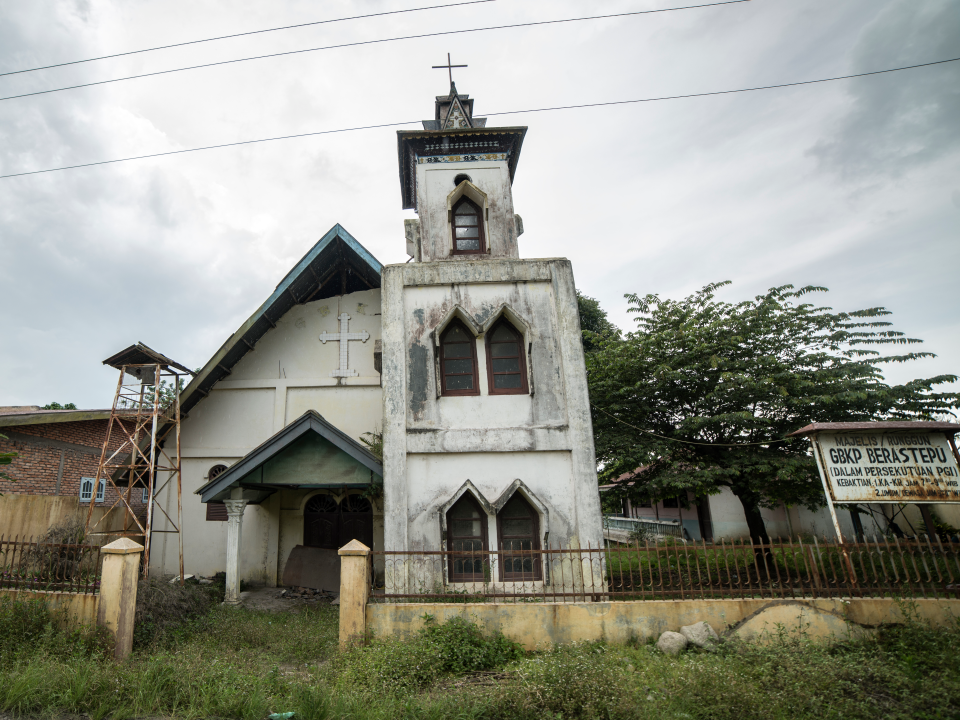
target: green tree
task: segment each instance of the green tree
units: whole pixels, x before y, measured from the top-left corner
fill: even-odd
[[[844,314],[805,302],[807,295],[826,292],[826,288],[782,286],[749,300],[732,304],[715,300],[715,290],[730,283],[711,284],[681,301],[667,300],[655,295],[626,295],[639,329],[621,338],[607,339],[587,360],[597,455],[605,480],[636,471],[632,488],[622,483],[616,492],[631,499],[703,496],[729,488],[742,504],[751,537],[768,538],[759,509],[784,504],[818,508],[826,502],[807,439],[786,439],[785,435],[813,421],[921,420],[957,408],[960,394],[933,391],[934,387],[958,379],[950,374],[893,385],[886,383],[879,366],[930,357],[932,353],[907,351],[906,347],[922,342],[889,328],[892,324],[880,318],[891,314],[881,306]]]
[[[46,410],[76,410],[77,406],[73,403],[68,403],[62,405],[56,402],[52,402],[40,408]]]
[[[620,330],[613,323],[608,320],[606,311],[603,310],[597,300],[584,295],[578,289],[577,296],[579,316],[583,343],[585,352],[594,352],[604,340],[620,336]]]

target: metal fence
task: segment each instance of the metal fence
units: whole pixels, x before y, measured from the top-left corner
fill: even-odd
[[[18,537],[9,540],[0,535],[0,589],[8,589],[30,591],[49,591],[88,594],[99,594],[102,567],[100,547],[95,545],[60,544],[46,543]]]
[[[908,541],[880,537],[856,543],[838,544],[818,539],[762,542],[724,541],[713,544],[672,540],[595,548],[564,548],[463,552],[374,552],[371,602],[572,602],[619,600],[856,597],[960,597],[960,545],[921,538]]]

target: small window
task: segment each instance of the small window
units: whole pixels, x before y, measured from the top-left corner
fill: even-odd
[[[462,197],[453,207],[452,217],[453,249],[453,254],[477,254],[485,252],[485,248],[482,209],[467,197]]]
[[[679,509],[679,502],[678,498],[665,498],[662,503],[662,507],[665,509]]]
[[[503,580],[538,580],[542,578],[540,556],[537,552],[540,548],[538,513],[521,494],[515,493],[498,514],[499,543],[501,552],[501,576]]]
[[[528,390],[523,342],[523,337],[507,320],[502,319],[487,334],[485,343],[487,356],[489,394],[526,394]]]
[[[142,504],[147,504],[149,499],[149,489],[145,487],[142,490],[142,498],[141,500]]]
[[[208,472],[208,481],[211,481],[227,470],[227,466],[222,464],[218,464],[210,468]]]
[[[441,381],[441,395],[478,395],[476,341],[474,337],[459,320],[453,320],[441,336],[440,351]]]
[[[79,498],[81,502],[90,502],[95,482],[95,478],[81,478]],[[97,489],[95,502],[99,503],[104,501],[105,495],[105,490],[106,478],[102,478]]]
[[[225,504],[223,502],[211,501],[206,504],[206,521],[228,521],[228,515]]]
[[[450,580],[456,582],[481,582],[485,580],[485,572],[488,568],[488,560],[484,553],[487,547],[486,516],[471,495],[465,493],[447,513],[447,550],[456,553],[449,556],[449,570]]]

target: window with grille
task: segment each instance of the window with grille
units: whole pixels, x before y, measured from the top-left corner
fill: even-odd
[[[95,478],[81,478],[79,497],[80,502],[90,502],[93,492],[95,482]],[[105,497],[105,490],[106,478],[102,478],[97,488],[95,502],[103,502]]]
[[[453,254],[477,254],[485,252],[485,248],[483,224],[483,211],[479,206],[467,197],[463,197],[452,207]]]
[[[450,323],[441,336],[440,349],[441,395],[478,395],[476,341],[474,337],[458,319]]]
[[[464,494],[447,513],[447,549],[453,553],[449,557],[449,572],[450,580],[456,582],[481,582],[487,579],[489,564],[485,553],[487,546],[486,515],[472,496]]]
[[[485,342],[487,357],[489,394],[528,394],[525,357],[522,336],[506,319],[502,319],[487,333]]]
[[[501,553],[501,579],[506,580],[541,580],[542,576],[540,555],[533,552],[540,549],[539,528],[539,520],[537,512],[521,494],[515,493],[498,514],[499,545]]]
[[[146,505],[149,499],[149,489],[145,487],[142,490],[142,497],[141,502]]]

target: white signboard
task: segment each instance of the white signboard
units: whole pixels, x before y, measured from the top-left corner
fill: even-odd
[[[941,433],[880,432],[857,431],[840,433],[820,432],[814,438],[818,464],[833,501],[843,503],[883,502],[892,503],[945,503],[960,502],[960,469],[947,437]]]

